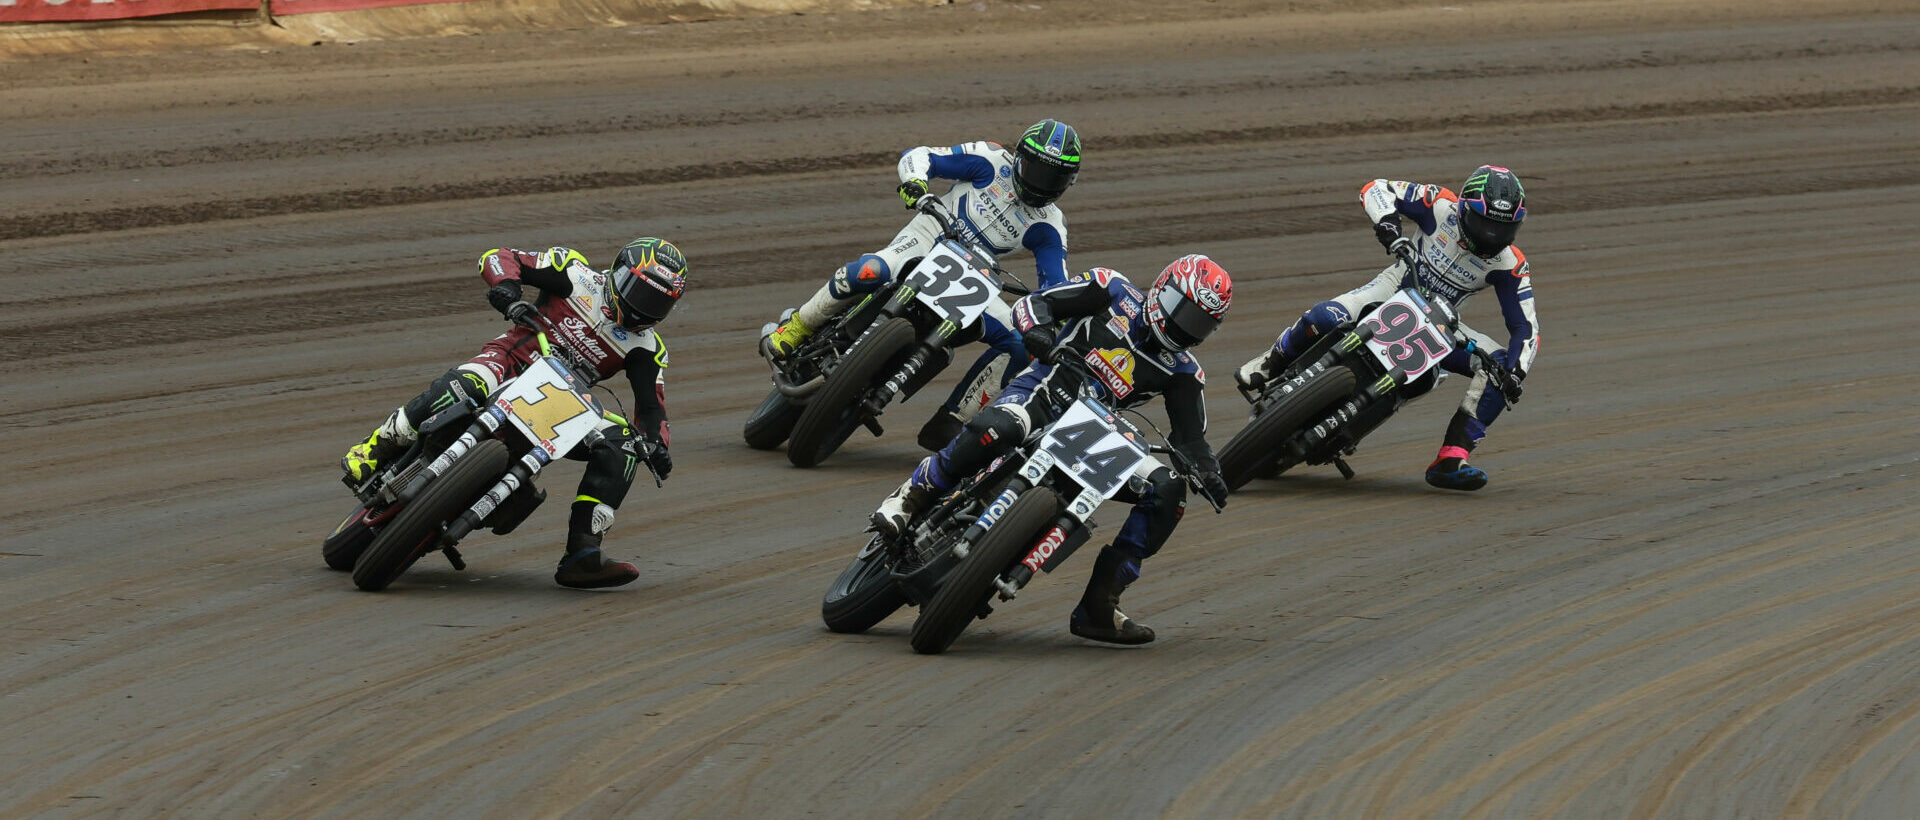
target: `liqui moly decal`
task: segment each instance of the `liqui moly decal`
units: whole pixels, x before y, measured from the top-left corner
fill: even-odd
[[[1058,525],[1049,530],[1047,534],[1025,558],[1021,563],[1035,573],[1041,571],[1042,566],[1047,562],[1064,542],[1066,531]]]
[[[984,511],[979,520],[983,527],[991,527],[1010,507],[1016,497],[1014,489],[1008,488]]]

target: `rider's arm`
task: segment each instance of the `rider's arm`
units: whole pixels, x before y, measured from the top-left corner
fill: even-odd
[[[897,173],[902,183],[912,180],[947,179],[969,181],[977,188],[985,188],[993,182],[996,166],[982,153],[993,143],[977,142],[953,147],[917,147],[904,152],[897,165]]]
[[[668,361],[668,354],[664,343],[656,332],[654,339],[656,350],[636,348],[628,353],[625,359],[625,371],[634,393],[633,426],[642,435],[663,445],[668,444],[668,428],[664,400],[664,374]]]
[[[1022,239],[1023,246],[1032,252],[1035,262],[1038,284],[1037,288],[1042,290],[1066,283],[1068,275],[1066,265],[1067,246],[1064,219],[1056,215],[1053,219],[1036,223],[1027,230]]]
[[[1515,264],[1511,268],[1493,273],[1488,280],[1497,296],[1510,338],[1507,348],[1509,367],[1523,374],[1531,369],[1539,343],[1538,325],[1528,264],[1524,255],[1517,247],[1510,247],[1508,251]]]
[[[585,263],[584,257],[571,249],[556,247],[538,254],[510,248],[501,248],[488,251],[480,257],[479,266],[483,280],[491,287],[507,281],[514,281],[533,286],[553,296],[564,298],[571,294],[572,284],[564,270],[575,260]]]
[[[1036,292],[1017,301],[1014,306],[1015,330],[1023,332],[1036,326],[1047,325],[1059,320],[1093,315],[1108,309],[1113,304],[1107,283],[1097,276],[1089,276]]]
[[[1194,470],[1199,473],[1218,472],[1220,467],[1206,436],[1207,424],[1204,396],[1204,383],[1199,374],[1175,373],[1164,395],[1171,432],[1168,441],[1192,462]]]
[[[1434,234],[1438,228],[1435,212],[1436,203],[1442,200],[1456,201],[1457,197],[1452,191],[1440,186],[1382,179],[1375,179],[1362,188],[1360,197],[1369,219],[1375,223],[1402,216],[1412,219],[1422,232],[1428,235]]]

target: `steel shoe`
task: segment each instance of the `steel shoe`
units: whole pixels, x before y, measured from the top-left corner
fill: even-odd
[[[1428,484],[1437,488],[1464,491],[1478,490],[1488,483],[1487,473],[1466,463],[1467,451],[1460,447],[1442,447],[1438,458],[1426,469],[1425,478]]]

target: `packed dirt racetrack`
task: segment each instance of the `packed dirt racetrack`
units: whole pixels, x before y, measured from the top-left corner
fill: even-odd
[[[993,0],[921,8],[403,39],[263,39],[150,53],[12,54],[0,61],[0,341],[0,448],[9,463],[0,497],[0,816],[1288,817],[1910,817],[1920,801],[1920,437],[1913,309],[1920,304],[1920,7],[1882,0],[1570,0],[1566,2]],[[1218,515],[1197,503],[1124,601],[1160,638],[1137,650],[1086,643],[1066,631],[1093,553],[1078,555],[932,658],[907,649],[908,611],[859,636],[826,631],[820,595],[862,543],[866,515],[922,456],[911,435],[960,368],[810,472],[741,443],[741,421],[768,388],[757,330],[904,223],[892,167],[904,148],[1015,137],[1043,116],[1073,122],[1086,142],[1081,177],[1064,199],[1073,269],[1103,264],[1144,280],[1181,253],[1207,252],[1235,276],[1233,312],[1203,348],[1215,448],[1247,417],[1229,374],[1311,305],[1364,282],[1386,264],[1356,196],[1375,177],[1453,185],[1481,162],[1513,167],[1531,193],[1525,230],[1544,344],[1523,396],[1473,456],[1493,480],[1478,493],[1443,493],[1421,479],[1465,380],[1451,380],[1365,441],[1350,481],[1323,467],[1251,484]],[[384,593],[365,593],[321,564],[318,542],[351,506],[336,461],[392,408],[503,329],[472,263],[487,248],[573,246],[598,264],[642,233],[671,237],[691,260],[691,289],[664,325],[675,472],[662,489],[638,480],[606,545],[642,568],[637,584],[594,594],[554,586],[566,505],[550,503],[512,535],[467,543],[464,573],[429,555]],[[1493,298],[1481,297],[1465,319],[1497,329]],[[567,463],[544,486],[569,494],[581,468]],[[1110,537],[1125,507],[1110,506],[1095,539]]]

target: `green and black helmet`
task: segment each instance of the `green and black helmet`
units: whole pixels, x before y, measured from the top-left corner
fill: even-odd
[[[1013,181],[1016,194],[1022,203],[1036,208],[1044,207],[1059,198],[1075,181],[1080,166],[1081,143],[1076,130],[1071,126],[1053,119],[1046,119],[1035,124],[1025,131],[1014,153],[1014,170]]]
[[[1524,188],[1515,174],[1505,167],[1482,165],[1469,175],[1460,192],[1460,219],[1461,241],[1468,251],[1484,259],[1492,259],[1513,243],[1526,212]]]
[[[608,275],[609,305],[614,313],[613,319],[624,329],[637,330],[653,325],[664,319],[684,291],[687,263],[683,254],[673,243],[654,237],[641,237],[621,248]]]

